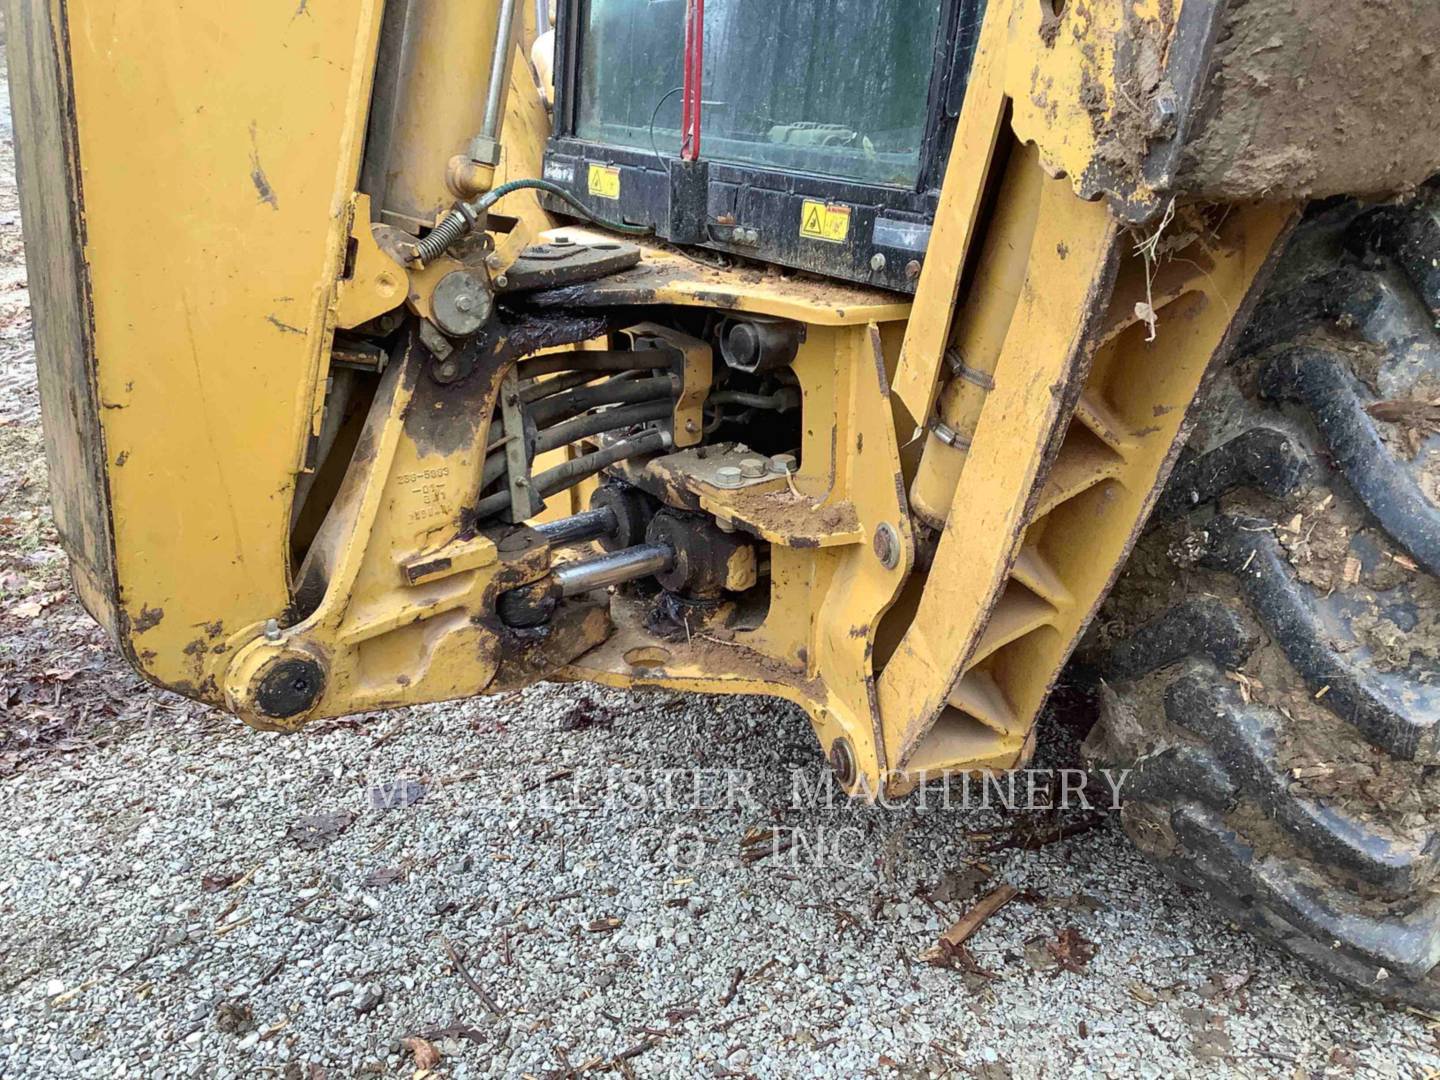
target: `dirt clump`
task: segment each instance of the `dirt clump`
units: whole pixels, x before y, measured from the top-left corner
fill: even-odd
[[[1231,0],[1180,167],[1178,189],[1190,196],[1216,200],[1259,197],[1294,198],[1391,193],[1412,189],[1440,169],[1440,113],[1433,105],[1440,96],[1440,5],[1431,0]]]

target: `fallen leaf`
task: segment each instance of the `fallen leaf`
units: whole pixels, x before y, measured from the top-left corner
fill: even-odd
[[[1197,989],[1198,995],[1207,1000],[1226,997],[1242,988],[1250,982],[1253,974],[1248,971],[1223,973],[1218,971],[1211,973],[1204,983]]]
[[[372,785],[368,791],[369,804],[372,808],[381,810],[402,809],[414,805],[422,800],[427,792],[425,786],[416,779],[397,779]]]
[[[294,843],[303,850],[314,851],[321,849],[339,837],[354,821],[355,815],[348,811],[335,812],[303,816],[294,823],[287,832],[286,838]]]
[[[1146,1005],[1155,1005],[1158,1001],[1157,995],[1149,988],[1138,982],[1131,982],[1126,989],[1130,995],[1138,1001]]]
[[[952,871],[943,875],[940,881],[928,895],[930,900],[937,903],[952,902],[966,902],[978,895],[982,888],[991,876],[977,867],[968,867],[962,871]]]
[[[241,874],[227,871],[204,875],[201,880],[201,890],[206,893],[211,893],[223,891],[241,879]]]
[[[1096,954],[1096,946],[1086,938],[1074,927],[1066,927],[1060,933],[1055,941],[1046,943],[1046,948],[1055,958],[1060,967],[1067,971],[1079,973]]]
[[[363,886],[367,888],[383,888],[402,880],[405,876],[404,871],[397,868],[383,867],[373,871],[364,879]]]
[[[432,1069],[440,1063],[441,1055],[435,1046],[426,1040],[417,1036],[413,1036],[402,1039],[402,1043],[410,1052],[417,1070],[427,1070]]]

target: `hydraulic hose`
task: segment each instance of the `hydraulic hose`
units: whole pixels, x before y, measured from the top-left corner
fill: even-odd
[[[709,396],[706,404],[715,406],[728,405],[739,405],[751,408],[779,411],[786,411],[798,407],[800,403],[798,391],[782,389],[771,395],[756,394],[739,391],[717,391]]]
[[[559,185],[541,179],[520,179],[503,184],[468,203],[460,202],[423,238],[416,244],[415,259],[422,264],[428,263],[444,254],[452,244],[469,232],[484,213],[499,200],[516,191],[535,190],[546,192],[565,202],[578,216],[603,228],[629,235],[643,236],[653,234],[653,229],[605,219],[595,214]]]
[[[520,392],[520,399],[523,404],[529,404],[533,402],[594,381],[602,376],[596,372],[567,372],[548,379],[541,379],[522,386]]]
[[[629,381],[609,381],[592,386],[585,386],[536,401],[528,411],[538,428],[544,428],[602,405],[629,404],[672,398],[672,389],[668,377]]]
[[[580,350],[548,354],[523,360],[517,365],[517,375],[522,381],[553,373],[577,371],[606,372],[621,372],[668,367],[668,362],[662,354],[627,350]]]
[[[640,423],[655,421],[670,416],[674,408],[669,399],[646,402],[585,414],[540,432],[537,440],[536,453],[542,453],[575,443],[581,439],[604,432],[620,430]]]
[[[569,488],[606,468],[623,460],[666,449],[673,444],[670,433],[653,429],[632,438],[610,444],[602,449],[567,461],[534,477],[532,483],[535,491],[543,498]],[[508,490],[494,493],[480,500],[475,507],[476,521],[482,521],[506,509],[510,504],[511,496]]]
[[[645,380],[627,381],[613,380],[593,386],[584,386],[540,400],[530,408],[529,415],[540,430],[540,444],[536,452],[568,444],[578,438],[650,420],[660,419],[670,414],[673,404],[668,377]],[[481,485],[482,490],[504,474],[506,467],[503,426],[497,417],[495,429],[502,434],[488,445]],[[578,420],[584,420],[595,425],[561,442],[554,442],[556,435],[546,436],[557,427]],[[644,405],[650,407],[642,414],[622,414],[622,410],[597,413],[593,420],[585,415],[589,410],[606,405]]]

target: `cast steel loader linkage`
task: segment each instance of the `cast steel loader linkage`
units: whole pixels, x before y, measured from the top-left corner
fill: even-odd
[[[784,697],[802,706],[841,785],[860,796],[900,795],[931,779],[1024,765],[1044,702],[1073,652],[1098,677],[1103,719],[1086,745],[1092,761],[1128,768],[1122,820],[1137,844],[1232,913],[1338,977],[1382,995],[1437,1009],[1440,710],[1440,236],[1440,7],[1429,0],[355,0],[254,0],[238,8],[128,0],[8,0],[12,98],[54,511],[84,604],[147,679],[272,729],[296,730],[319,718],[514,689],[545,678]]]

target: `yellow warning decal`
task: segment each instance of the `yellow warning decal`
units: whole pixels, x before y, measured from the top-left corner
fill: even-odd
[[[588,191],[592,195],[604,198],[618,200],[620,196],[621,175],[620,168],[591,163],[588,170]]]
[[[851,210],[849,206],[830,204],[807,200],[802,204],[800,231],[800,236],[832,243],[843,243],[847,241],[850,228]]]

